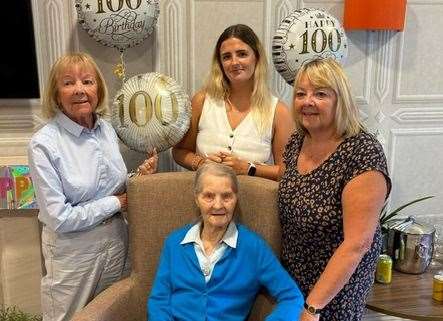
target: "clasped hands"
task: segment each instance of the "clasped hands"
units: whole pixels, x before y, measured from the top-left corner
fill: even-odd
[[[147,158],[138,166],[136,173],[137,177],[139,175],[147,175],[156,173],[158,165],[158,155],[156,150],[155,147],[152,151],[147,154]]]
[[[243,174],[243,175],[247,174],[249,165],[248,161],[239,158],[231,153],[220,151],[220,152],[213,154],[205,155],[207,160],[226,165],[230,167],[234,170],[236,174]]]

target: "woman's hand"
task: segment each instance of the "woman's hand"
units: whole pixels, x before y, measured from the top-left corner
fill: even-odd
[[[193,97],[191,103],[192,107],[192,111],[189,130],[184,136],[183,139],[172,148],[172,154],[175,161],[180,165],[190,170],[196,170],[200,163],[203,163],[198,159],[196,159],[196,143],[198,130],[198,126],[204,103],[205,99],[205,92],[200,91]]]
[[[302,321],[316,321],[320,320],[320,314],[313,315],[308,313],[304,308],[303,310],[299,320]]]
[[[127,195],[126,193],[122,193],[122,194],[115,195],[118,199],[120,203],[121,209],[122,210],[126,210],[127,208]]]
[[[220,152],[220,156],[222,160],[222,164],[226,165],[230,167],[234,170],[236,174],[240,174],[245,175],[248,173],[249,164],[248,161],[239,158],[231,154]]]
[[[154,148],[151,152],[147,154],[147,158],[139,167],[138,165],[137,174],[140,175],[146,175],[153,174],[157,172],[158,162],[158,155],[156,149]]]
[[[218,152],[220,153],[212,154],[205,155],[206,161],[210,161],[218,163],[222,163],[225,156],[222,152]]]

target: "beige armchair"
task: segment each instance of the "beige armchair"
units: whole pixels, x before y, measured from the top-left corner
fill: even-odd
[[[81,311],[74,316],[73,321],[96,320],[94,321],[139,321],[146,320],[146,301],[152,285],[164,239],[172,231],[188,223],[195,221],[198,211],[194,201],[192,188],[194,173],[190,172],[173,172],[137,177],[131,180],[128,185],[128,214],[132,271],[129,277],[118,282],[100,294]],[[276,208],[277,182],[255,177],[240,176],[239,203],[236,210],[237,219],[260,234],[269,242],[276,253],[280,253],[280,226]],[[272,300],[263,294],[259,294],[249,320],[263,320],[272,308]]]

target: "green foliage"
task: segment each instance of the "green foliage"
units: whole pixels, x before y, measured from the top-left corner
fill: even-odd
[[[16,307],[15,306],[11,307],[8,307],[0,306],[0,321],[41,321],[43,317],[33,315],[23,312]]]
[[[398,215],[400,211],[409,206],[415,203],[423,201],[430,198],[432,198],[435,196],[427,196],[425,197],[419,198],[409,202],[397,208],[389,213],[388,214],[386,209],[387,203],[385,203],[381,211],[380,216],[380,225],[384,225],[386,223],[391,219]]]

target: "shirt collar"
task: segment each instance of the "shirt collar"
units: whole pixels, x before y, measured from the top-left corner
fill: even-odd
[[[55,117],[55,121],[62,127],[70,133],[75,136],[78,137],[80,136],[83,130],[90,130],[80,125],[71,119],[66,115],[62,112],[58,111]],[[94,125],[92,129],[91,128],[92,131],[96,129],[100,124],[100,119],[96,114],[96,120]]]
[[[235,223],[231,221],[229,224],[227,229],[221,241],[232,248],[236,248],[238,236],[238,230]],[[202,222],[201,221],[191,227],[188,231],[183,239],[180,244],[195,243],[201,243],[200,234],[201,226]]]

